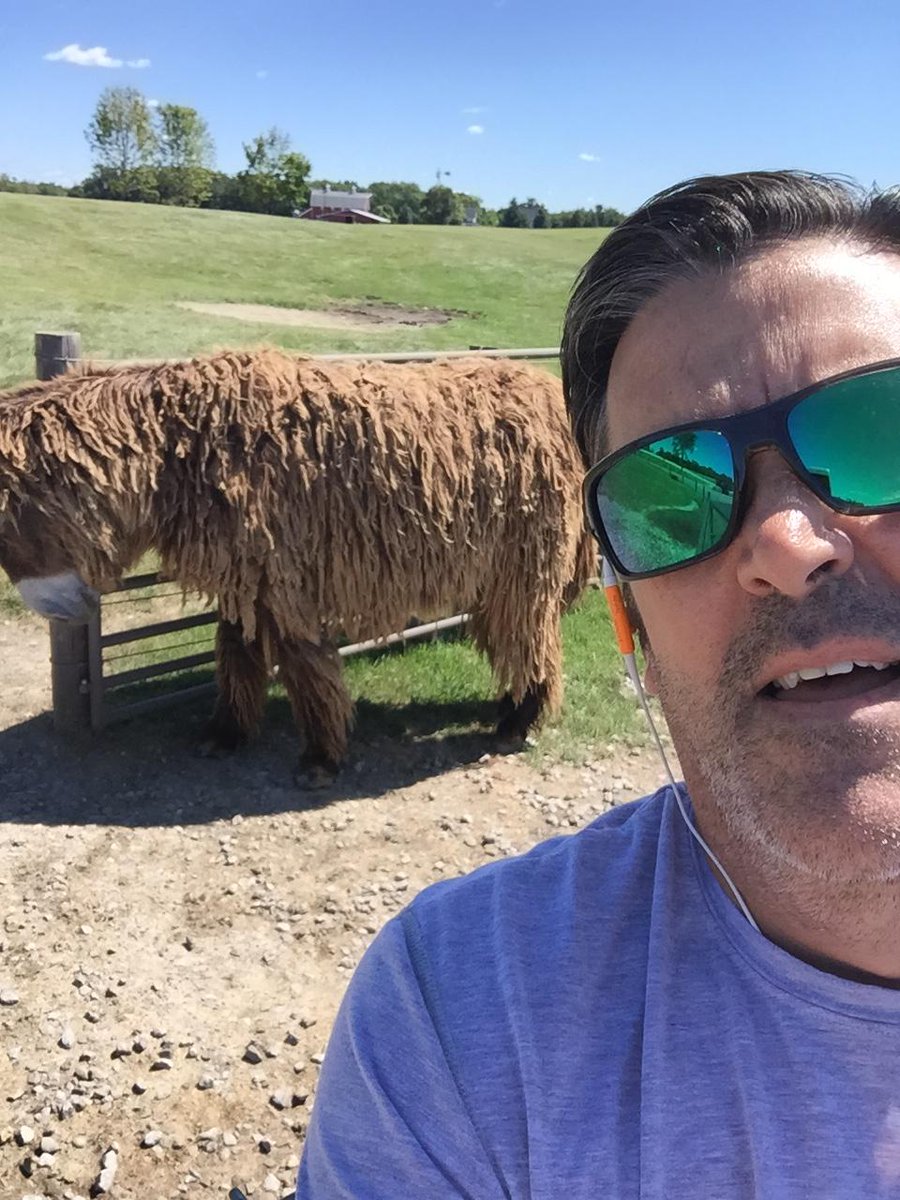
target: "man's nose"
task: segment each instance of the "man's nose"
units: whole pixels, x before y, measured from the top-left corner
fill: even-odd
[[[844,526],[846,520],[822,503],[801,481],[778,452],[771,450],[755,454],[749,463],[747,485],[750,489],[750,500],[739,535],[738,581],[752,595],[763,596],[779,593],[797,599],[807,597],[825,578],[840,576],[848,570],[854,559],[853,543]]]

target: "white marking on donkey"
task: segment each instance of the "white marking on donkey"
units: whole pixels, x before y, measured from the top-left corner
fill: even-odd
[[[19,580],[16,585],[23,602],[27,607],[45,618],[85,623],[96,611],[99,603],[99,593],[84,582],[74,572],[65,572],[53,576],[24,578]]]

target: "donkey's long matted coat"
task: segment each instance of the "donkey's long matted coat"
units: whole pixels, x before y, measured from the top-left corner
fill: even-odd
[[[315,758],[334,764],[344,752],[350,704],[330,642],[339,633],[353,639],[381,636],[401,628],[412,614],[468,610],[476,643],[488,654],[499,687],[520,707],[531,696],[526,725],[561,696],[559,618],[562,607],[585,583],[592,565],[580,501],[581,464],[569,434],[559,382],[545,372],[504,360],[456,360],[409,366],[325,362],[270,350],[225,352],[183,363],[68,376],[0,395],[0,560],[12,576],[69,569],[96,588],[112,584],[146,549],[158,550],[162,569],[186,587],[217,597],[220,611],[218,732],[223,740],[250,729],[260,716],[268,670],[278,662],[298,720],[305,728]]]

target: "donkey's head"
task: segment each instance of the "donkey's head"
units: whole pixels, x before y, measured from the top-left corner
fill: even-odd
[[[99,594],[78,575],[71,553],[66,549],[66,531],[28,501],[5,494],[0,489],[0,565],[17,589],[27,607],[46,618],[79,622],[87,621],[96,609],[99,602]]]

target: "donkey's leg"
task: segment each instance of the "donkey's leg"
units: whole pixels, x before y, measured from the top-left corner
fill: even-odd
[[[261,720],[267,692],[268,668],[260,638],[250,642],[244,640],[242,623],[220,620],[217,627],[216,644],[216,675],[219,690],[214,712],[205,732],[203,747],[207,752],[232,750],[244,742],[257,728]]]
[[[557,604],[533,605],[531,611],[523,605],[521,612],[514,617],[506,603],[492,604],[487,596],[473,616],[472,631],[475,642],[486,654],[497,677],[509,685],[509,690],[499,699],[496,736],[503,743],[521,744],[531,729],[539,725],[546,715],[559,707],[562,688],[561,644]]]
[[[495,734],[498,741],[516,744],[524,742],[530,730],[540,724],[545,714],[549,692],[549,685],[544,682],[529,685],[519,703],[515,703],[510,692],[501,697]]]
[[[353,706],[343,681],[340,658],[333,646],[316,645],[308,641],[293,641],[283,638],[278,641],[279,677],[287,692],[299,731],[306,736],[306,747],[298,766],[298,782],[313,787],[326,785],[333,780],[346,753],[348,731],[351,725]]]

